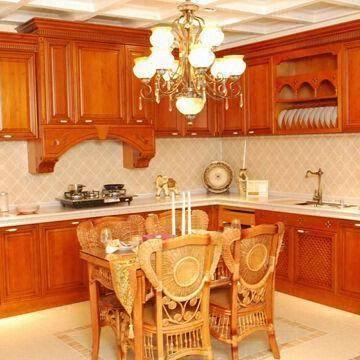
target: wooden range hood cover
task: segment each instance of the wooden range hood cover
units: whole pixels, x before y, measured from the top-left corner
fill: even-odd
[[[140,168],[147,167],[150,160],[155,156],[155,143],[154,128],[150,126],[129,125],[115,126],[108,125],[88,126],[81,125],[68,127],[66,126],[55,126],[48,125],[41,129],[42,134],[39,140],[32,141],[28,143],[29,166],[29,170],[32,174],[53,172],[56,163],[61,155],[76,144],[86,140],[102,140],[111,139],[118,140],[123,142],[123,165],[127,168]]]

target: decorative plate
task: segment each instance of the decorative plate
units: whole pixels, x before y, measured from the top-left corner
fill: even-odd
[[[214,161],[209,164],[206,168],[203,174],[203,181],[205,186],[209,192],[216,193],[222,193],[228,191],[232,182],[233,178],[233,171],[228,163],[221,161]]]

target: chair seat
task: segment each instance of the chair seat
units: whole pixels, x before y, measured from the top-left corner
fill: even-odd
[[[230,291],[232,290],[228,287],[223,287],[219,288],[215,288],[211,290],[210,297],[210,306],[216,306],[223,309],[231,309],[231,296]]]

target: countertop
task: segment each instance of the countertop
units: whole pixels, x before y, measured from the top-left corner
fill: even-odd
[[[133,202],[129,205],[125,204],[117,205],[110,205],[103,207],[79,209],[65,208],[60,205],[49,205],[41,206],[38,214],[24,215],[18,215],[13,211],[6,215],[0,217],[0,227],[7,227],[58,221],[73,220],[97,217],[110,216],[134,213],[167,210],[171,208],[171,200],[162,198],[158,200],[152,196],[140,196],[134,198]],[[358,206],[350,208],[338,209],[340,208],[320,208],[294,205],[301,200],[281,197],[271,197],[265,200],[248,200],[241,198],[237,193],[223,194],[204,194],[192,194],[192,207],[213,205],[232,206],[245,209],[264,210],[283,212],[326,217],[350,220],[360,221],[360,211]],[[181,199],[177,198],[176,205],[177,209],[181,207]]]

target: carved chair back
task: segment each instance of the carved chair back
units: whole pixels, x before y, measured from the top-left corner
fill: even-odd
[[[145,222],[146,232],[149,234],[171,234],[172,230],[172,222],[171,211],[167,211],[159,214],[151,214],[147,217]],[[196,229],[207,230],[209,223],[209,218],[207,213],[202,210],[196,209],[191,212],[192,229]],[[181,232],[181,213],[180,209],[175,211],[176,223],[176,232],[179,233]],[[187,210],[186,212],[186,220],[187,218]]]
[[[100,237],[102,229],[106,228],[110,229],[113,239],[119,239],[125,242],[130,241],[133,235],[145,235],[145,221],[143,217],[139,215],[131,215],[126,219],[111,217],[107,217],[96,219],[92,221],[90,220],[82,222],[78,225],[77,232],[78,239],[83,250],[103,249],[104,245],[101,241]]]
[[[224,233],[223,256],[224,261],[232,276],[232,285],[237,306],[249,308],[250,306],[265,302],[266,297],[272,297],[275,272],[275,268],[284,233],[284,226],[281,222],[274,225],[261,225],[251,228],[245,229],[241,231],[241,236],[234,236],[235,230],[229,230]]]
[[[185,356],[190,354],[207,355],[211,352],[210,336],[208,324],[209,318],[209,282],[218,262],[221,252],[221,242],[219,236],[206,234],[207,235],[190,235],[166,240],[156,239],[149,240],[140,245],[138,252],[138,258],[140,265],[146,276],[156,291],[155,299],[156,315],[156,330],[149,334],[145,331],[145,351],[150,354],[155,350],[154,340],[156,340],[157,356],[154,357],[159,359],[170,358],[178,358],[177,355]]]

